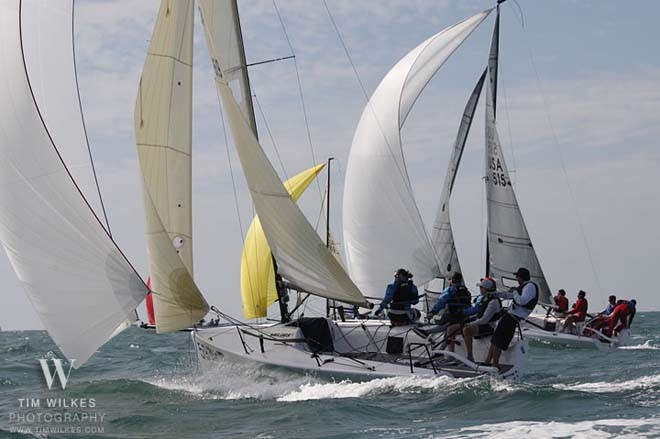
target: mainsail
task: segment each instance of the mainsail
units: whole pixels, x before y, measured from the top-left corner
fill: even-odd
[[[402,150],[400,131],[412,106],[427,83],[453,52],[489,14],[488,10],[477,14],[432,36],[410,52],[390,70],[371,97],[363,112],[354,136],[347,167],[343,201],[343,231],[348,266],[353,280],[368,297],[381,297],[384,293],[384,286],[394,270],[402,266],[412,271],[419,285],[443,274],[444,267],[439,266],[435,253],[416,205]]]
[[[450,220],[449,203],[455,180],[479,99],[486,75],[485,70],[474,87],[463,113],[457,135],[449,162],[439,206],[433,226],[431,241],[436,253],[440,266],[445,274],[461,270],[454,239]]]
[[[191,144],[192,108],[192,72],[194,9],[192,0],[164,1],[161,4],[142,74],[135,109],[135,128],[137,149],[143,181],[143,201],[145,210],[150,273],[157,332],[168,332],[185,328],[199,321],[208,311],[208,305],[193,280]]]
[[[278,299],[275,283],[275,274],[271,252],[258,215],[256,215],[249,228],[244,242],[241,263],[241,294],[243,306],[243,313],[245,318],[258,318],[267,316],[267,307]],[[318,174],[324,168],[325,162],[304,171],[287,180],[284,185],[294,201],[298,199]]]
[[[502,283],[504,279],[514,280],[513,273],[520,267],[525,267],[530,271],[532,280],[540,287],[539,301],[550,304],[551,294],[526,227],[513,189],[496,128],[495,111],[495,96],[497,73],[499,19],[496,25],[490,52],[486,108],[486,125],[485,178],[488,226],[487,235],[489,275]]]
[[[57,126],[64,121],[52,113],[56,108],[48,110],[48,120],[41,112],[40,103],[35,98],[32,85],[47,80],[41,76],[49,72],[48,67],[26,70],[27,60],[35,54],[27,53],[40,45],[25,45],[22,38],[29,35],[33,37],[41,31],[50,34],[71,32],[71,16],[54,14],[49,21],[29,17],[35,10],[28,0],[7,0],[0,3],[0,78],[0,115],[0,239],[9,259],[33,306],[51,336],[67,358],[76,360],[73,367],[79,367],[102,345],[109,339],[143,299],[147,291],[146,286],[105,230],[101,221],[72,177],[57,142],[77,141],[82,134],[71,133],[70,137],[56,133],[83,127],[79,123]],[[56,54],[51,59],[61,63],[71,61],[71,40],[55,38],[47,48]],[[61,99],[62,108],[75,108],[79,97],[67,79]],[[79,109],[70,116],[78,118]],[[53,64],[52,68],[60,72],[59,66]],[[34,26],[47,26],[40,30]]]

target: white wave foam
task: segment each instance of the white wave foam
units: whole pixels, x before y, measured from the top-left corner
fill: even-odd
[[[609,419],[589,421],[581,421],[572,423],[564,422],[511,422],[481,425],[463,428],[455,432],[433,437],[437,439],[489,438],[502,439],[526,437],[533,437],[537,439],[567,437],[591,439],[610,438],[623,438],[656,437],[660,430],[660,420],[655,418],[647,419]]]
[[[593,393],[611,393],[622,392],[631,390],[644,389],[656,386],[660,384],[660,375],[652,375],[633,379],[635,380],[607,382],[599,382],[575,384],[556,384],[551,387],[562,390],[569,390]]]
[[[184,392],[203,399],[274,399],[287,394],[305,384],[309,384],[313,381],[312,377],[288,373],[282,371],[222,362],[215,369],[196,374],[188,375],[157,376],[143,381],[161,388],[174,391]]]
[[[627,346],[623,346],[619,348],[621,349],[634,350],[660,350],[660,346],[654,345],[652,344],[652,340],[647,340],[642,344]]]
[[[330,383],[307,383],[300,385],[298,389],[278,398],[278,401],[290,402],[299,401],[325,399],[350,398],[357,398],[369,395],[397,392],[402,393],[420,393],[424,391],[436,391],[468,385],[475,380],[463,380],[445,376],[433,377],[411,377],[395,377],[375,379],[362,382],[353,382],[349,380]]]

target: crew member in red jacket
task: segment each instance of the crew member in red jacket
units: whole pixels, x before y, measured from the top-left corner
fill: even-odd
[[[567,312],[568,316],[565,321],[561,332],[566,332],[575,333],[575,323],[580,322],[585,320],[588,308],[588,303],[585,297],[586,293],[582,289],[578,293],[578,298],[571,310]]]
[[[556,305],[556,313],[565,314],[568,310],[569,306],[569,302],[566,297],[566,293],[564,289],[559,289],[557,295],[553,298]]]
[[[633,299],[629,301],[621,300],[619,301],[608,319],[608,327],[607,334],[610,338],[614,335],[614,331],[618,332],[623,329],[628,328],[634,316],[636,309],[636,300]],[[616,327],[617,322],[621,323]]]

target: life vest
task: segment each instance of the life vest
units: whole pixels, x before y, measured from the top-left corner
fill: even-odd
[[[481,302],[478,311],[476,315],[478,319],[482,318],[489,304],[493,300],[497,300],[499,304],[500,311],[494,314],[489,321],[489,323],[497,320],[501,317],[502,311],[502,303],[500,298],[489,295]]]
[[[529,301],[525,304],[519,304],[514,300],[515,305],[528,310],[533,311],[538,301],[539,297],[539,287],[535,282],[531,281],[527,281],[515,289],[519,292],[518,293],[522,295],[522,291],[525,285],[532,284],[535,288],[535,294],[534,298]]]
[[[574,305],[574,313],[577,314],[581,314],[586,315],[586,313],[588,309],[588,302],[586,298],[581,298],[583,299],[578,299]]]
[[[562,312],[566,312],[568,310],[569,304],[568,300],[565,296],[561,296],[559,295],[555,297],[555,302],[558,308],[558,311]]]
[[[447,303],[447,312],[453,315],[462,314],[465,309],[470,306],[471,302],[471,295],[468,289],[464,285],[460,285],[456,287],[453,295],[449,299]]]
[[[406,310],[417,297],[415,297],[413,292],[412,285],[413,285],[411,280],[399,282],[395,285],[395,290],[393,294],[393,298],[390,304],[390,310]]]

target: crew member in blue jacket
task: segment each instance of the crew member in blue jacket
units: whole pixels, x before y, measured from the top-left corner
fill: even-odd
[[[429,318],[443,310],[445,310],[440,320],[439,324],[450,324],[461,323],[465,317],[465,312],[470,306],[470,302],[471,296],[464,283],[462,274],[459,272],[455,272],[450,279],[450,285],[444,289],[437,301],[429,313]]]
[[[413,275],[405,269],[401,268],[394,273],[394,282],[388,285],[384,297],[375,313],[376,316],[380,316],[383,310],[389,306],[388,315],[393,326],[403,325],[408,324],[419,318],[419,312],[413,309],[412,305],[419,303],[418,289],[414,284],[412,279]]]

